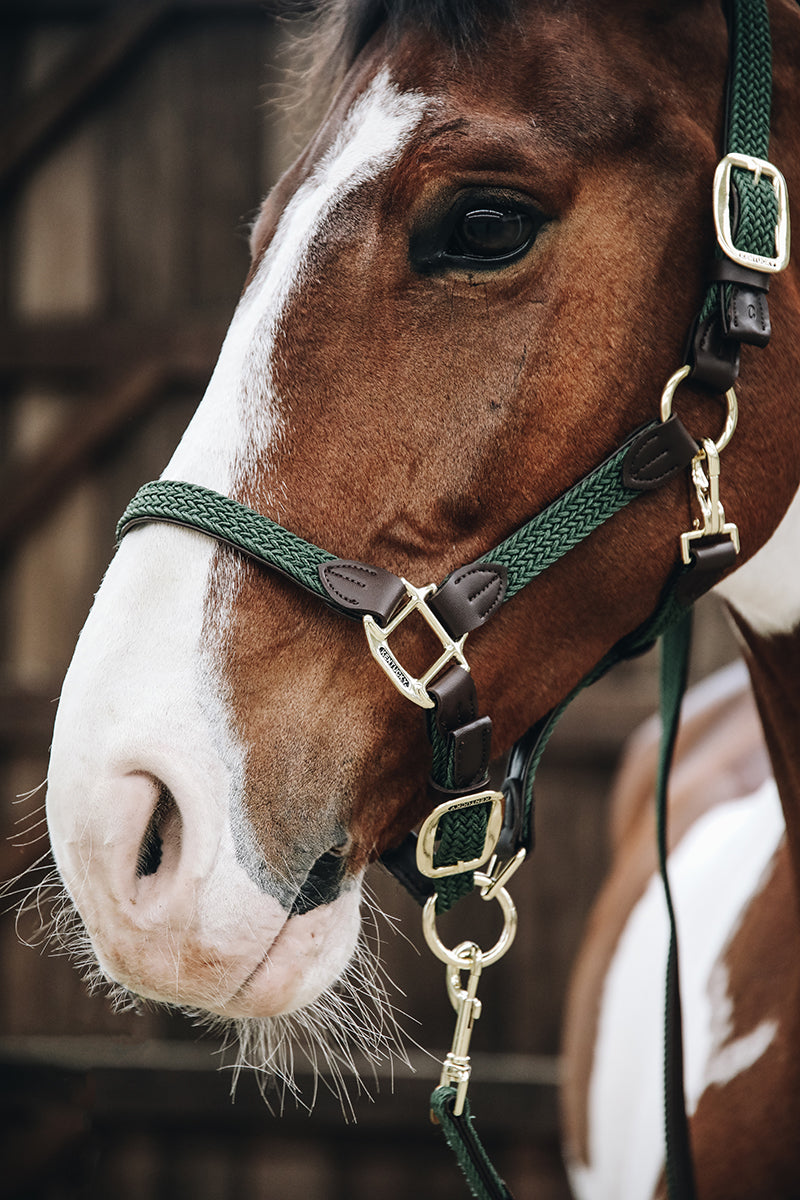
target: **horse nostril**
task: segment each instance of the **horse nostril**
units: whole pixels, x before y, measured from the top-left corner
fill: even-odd
[[[349,855],[353,847],[353,838],[349,835],[344,834],[342,839],[331,846],[327,853],[335,857],[345,858]]]
[[[177,803],[166,785],[156,782],[158,787],[158,799],[139,846],[136,869],[136,877],[141,878],[155,874],[161,865],[164,853],[165,842],[175,840],[179,846],[181,833],[181,818]]]

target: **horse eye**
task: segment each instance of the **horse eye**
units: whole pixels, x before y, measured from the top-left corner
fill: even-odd
[[[477,208],[465,211],[453,229],[451,240],[445,253],[449,256],[480,259],[488,262],[501,261],[522,252],[534,240],[536,225],[530,214],[518,211],[504,211],[486,208]]]
[[[411,261],[415,269],[424,273],[454,270],[474,271],[499,269],[512,264],[525,255],[536,240],[537,234],[548,218],[531,203],[520,197],[485,194],[460,197],[445,215],[435,214],[429,225],[425,223],[412,234],[409,247]]]

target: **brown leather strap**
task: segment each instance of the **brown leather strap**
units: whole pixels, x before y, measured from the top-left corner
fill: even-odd
[[[433,717],[437,724],[440,735],[448,747],[453,769],[452,788],[453,795],[480,787],[487,778],[491,749],[491,720],[487,717],[479,717],[476,691],[471,674],[459,666],[454,666],[429,686],[429,693],[436,702]],[[437,791],[443,790],[435,785]]]
[[[622,476],[624,486],[635,491],[647,491],[659,488],[688,467],[700,449],[677,415],[673,414],[665,421],[647,428],[633,441],[624,461]]]
[[[770,286],[770,276],[766,273],[743,266],[723,256],[713,262],[710,274],[712,280],[731,285],[727,304],[723,301],[720,308],[723,331],[726,337],[762,348],[768,344],[771,334],[771,324],[766,293]]]
[[[741,349],[739,341],[725,336],[719,313],[716,309],[706,320],[697,321],[690,336],[690,345],[686,360],[692,362],[691,381],[706,387],[715,392],[725,392],[734,385],[739,374]]]
[[[478,561],[466,565],[449,576],[427,603],[451,635],[456,639],[480,626],[500,608],[505,596],[507,581],[507,569],[502,565]]]
[[[740,285],[747,288],[761,290],[765,292],[769,291],[770,283],[770,278],[769,274],[750,268],[745,267],[729,258],[723,257],[713,261],[709,273],[709,278],[713,281],[732,283]]]
[[[322,564],[319,568],[319,575],[323,587],[333,603],[343,612],[356,618],[371,615],[382,625],[386,625],[401,600],[406,597],[405,586],[399,577],[386,570],[356,561],[338,559]]]
[[[771,336],[771,324],[767,297],[763,289],[732,285],[727,305],[722,305],[722,323],[725,334],[732,339],[762,348],[768,344]]]
[[[734,544],[726,534],[712,537],[705,537],[693,543],[691,551],[692,561],[690,570],[684,572],[677,581],[675,588],[675,597],[684,605],[688,607],[719,582],[722,577],[736,562],[737,554]]]

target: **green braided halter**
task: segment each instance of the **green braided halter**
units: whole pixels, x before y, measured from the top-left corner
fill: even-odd
[[[128,505],[117,527],[118,542],[135,526],[153,521],[183,525],[225,543],[287,577],[306,590],[336,607],[335,601],[321,583],[320,568],[338,561],[335,556],[237,501],[195,484],[164,479],[143,485]],[[625,466],[643,443],[658,439],[662,424],[654,422],[634,434],[607,460],[477,562],[503,570],[507,580],[502,602],[508,600],[642,493],[642,483],[625,479]],[[485,846],[489,807],[485,803],[444,814],[439,827],[440,841],[433,860],[435,869],[476,860]],[[442,736],[434,719],[428,725],[432,748],[432,781],[445,792],[457,788],[454,746]],[[458,871],[435,880],[439,911],[445,911],[473,888],[473,870]],[[684,466],[698,448],[687,439]],[[526,821],[531,817],[530,788],[526,808]],[[352,617],[351,608],[344,606],[339,611]]]

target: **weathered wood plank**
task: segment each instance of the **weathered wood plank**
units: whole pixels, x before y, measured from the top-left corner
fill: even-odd
[[[128,429],[130,423],[141,419],[168,389],[184,386],[199,387],[205,378],[205,361],[195,365],[186,360],[176,364],[168,360],[151,360],[134,369],[115,385],[86,405],[67,429],[58,431],[32,462],[28,461],[9,472],[0,492],[0,559],[29,534],[41,519],[56,507],[60,499],[102,453]]]
[[[152,358],[187,364],[192,372],[198,370],[210,375],[230,318],[230,306],[198,314],[177,313],[168,323],[145,315],[111,320],[107,317],[11,322],[0,328],[0,376],[63,380],[67,377],[109,375],[129,364]],[[0,404],[11,393],[0,393]]]
[[[28,100],[8,119],[0,137],[0,185],[7,187],[84,109],[85,104],[102,84],[106,83],[123,62],[142,47],[172,9],[171,0],[148,0],[134,5],[114,6],[96,29],[92,30],[81,44],[55,72],[53,77]]]

